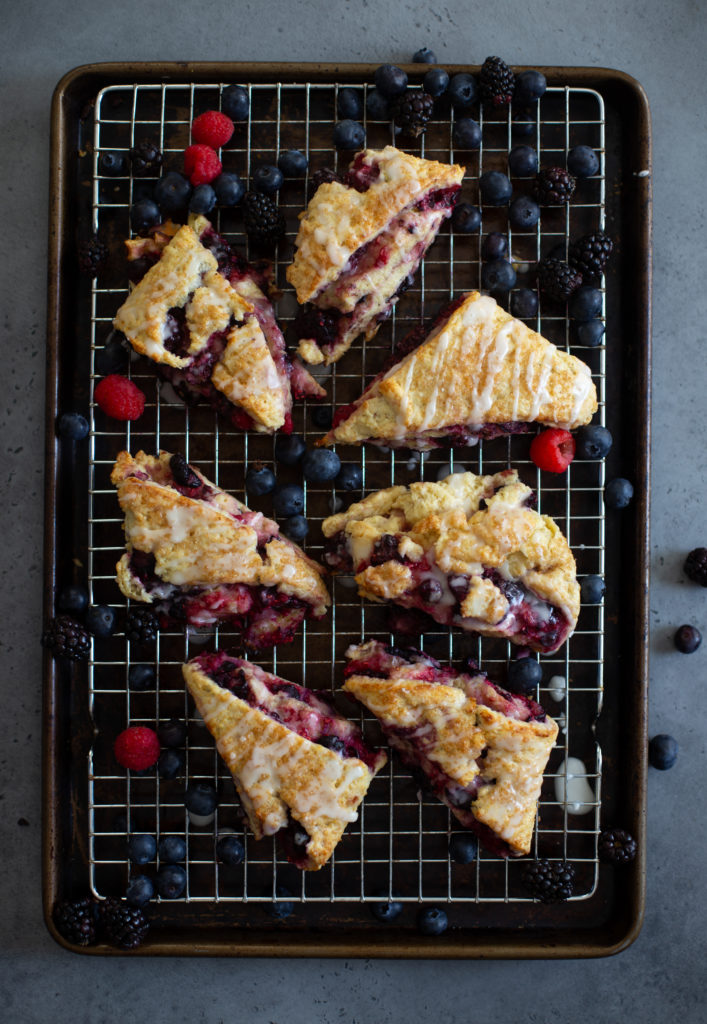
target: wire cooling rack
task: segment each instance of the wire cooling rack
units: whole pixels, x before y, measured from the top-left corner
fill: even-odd
[[[128,834],[179,835],[187,841],[187,902],[270,901],[283,883],[304,903],[359,902],[393,895],[401,901],[527,902],[520,880],[523,861],[501,860],[481,849],[472,865],[455,865],[448,856],[449,835],[461,830],[442,804],[422,793],[394,756],[377,778],[329,864],[318,873],[294,872],[271,839],[255,842],[244,827],[234,786],[183,686],[180,665],[206,648],[234,649],[238,637],[222,627],[213,632],[161,630],[154,645],[140,646],[120,634],[95,642],[89,669],[89,703],[97,735],[88,764],[90,885],[98,896],[123,891],[131,871],[126,851]],[[461,200],[478,204],[478,177],[488,169],[506,170],[510,146],[526,141],[538,150],[541,166],[564,165],[568,148],[586,143],[601,156],[599,175],[581,182],[571,204],[544,208],[537,228],[525,233],[510,229],[506,210],[483,205],[481,233],[456,236],[444,228],[408,290],[372,342],[355,345],[338,364],[318,374],[334,407],[354,400],[399,339],[460,292],[480,287],[481,239],[492,230],[505,233],[520,286],[534,287],[534,265],[556,247],[564,256],[569,240],[605,226],[605,118],[602,95],[591,88],[550,88],[530,116],[532,137],[518,139],[510,111],[490,114],[476,108],[483,144],[474,152],[453,149],[451,112],[437,113],[418,143],[399,139],[402,148],[427,157],[466,165]],[[235,432],[207,407],[184,407],[147,361],[132,360],[129,373],[147,396],[146,412],[135,425],[107,421],[93,405],[93,386],[100,377],[95,362],[110,335],[112,318],[127,292],[124,264],[112,259],[91,290],[91,325],[88,568],[91,600],[124,608],[115,580],[115,565],[123,550],[122,517],[108,476],[119,450],[180,451],[213,481],[269,515],[269,498],[250,498],[244,490],[245,467],[255,460],[274,464],[272,438]],[[571,860],[578,872],[574,900],[585,900],[595,892],[603,756],[594,729],[602,707],[604,614],[601,606],[583,606],[576,632],[557,654],[542,659],[543,680],[535,696],[562,726],[545,775],[532,855]],[[528,458],[529,438],[520,436],[483,442],[475,447],[414,455],[375,448],[338,449],[343,461],[361,461],[366,491],[420,479],[435,480],[457,469],[492,474],[512,465],[537,493],[539,511],[553,516],[573,547],[580,575],[604,572],[603,463],[576,461],[563,476],[541,475]],[[286,182],[278,197],[289,229],[274,261],[275,280],[283,291],[275,309],[284,330],[298,308],[283,276],[292,254],[298,214],[306,205],[309,175],[317,168],[349,164],[349,154],[336,154],[331,141],[339,87],[353,84],[365,102],[367,86],[342,82],[247,84],[251,113],[221,154],[225,171],[237,171],[246,182],[259,163],[275,163],[280,151],[297,147],[309,157],[308,176]],[[224,83],[119,84],[102,89],[95,104],[92,228],[117,252],[130,233],[129,208],[155,179],[102,177],[97,170],[101,150],[125,152],[142,139],[154,139],[163,151],[165,169],[179,169],[194,115],[220,106]],[[508,642],[470,636],[432,624],[422,636],[391,634],[387,609],[359,600],[351,577],[331,580],[332,610],[323,621],[305,623],[296,641],[257,658],[265,669],[314,688],[339,690],[346,646],[374,638],[420,646],[444,662],[471,656],[501,685],[512,650]],[[112,756],[112,738],[129,724],[155,725],[176,716],[188,723],[184,773],[176,780],[119,771]],[[605,349],[577,345],[567,319],[542,303],[532,327],[590,364],[599,396],[599,421],[604,423]],[[305,485],[309,533],[305,548],[317,560],[322,556],[321,520],[352,499],[324,485]],[[182,800],[187,782],[216,783],[221,797],[212,826],[192,826]],[[211,218],[220,232],[242,252],[249,252],[238,210],[221,209]],[[217,837],[231,831],[243,837],[245,862],[236,868],[219,863],[214,852]],[[397,141],[390,124],[364,117],[367,147],[376,148]],[[151,665],[157,677],[154,689],[140,693],[128,688],[128,671],[135,664]],[[295,403],[294,429],[310,443],[319,436],[306,403]],[[591,788],[576,802],[566,758],[580,759],[569,771]],[[381,739],[374,718],[360,718],[370,740]],[[302,482],[296,472],[277,465],[278,480]],[[531,192],[529,180],[514,179],[514,195]],[[158,863],[132,871],[152,874]],[[361,710],[341,703],[352,718]]]

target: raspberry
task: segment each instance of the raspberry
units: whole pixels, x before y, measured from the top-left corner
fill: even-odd
[[[233,135],[234,127],[232,120],[225,114],[214,110],[210,110],[196,117],[192,123],[192,138],[195,143],[206,145],[216,149],[227,144]]]
[[[156,764],[160,754],[160,743],[157,735],[152,729],[142,726],[136,726],[128,728],[118,735],[114,744],[114,754],[119,764],[128,769],[138,771],[145,770]]]
[[[221,173],[222,165],[216,153],[210,146],[197,144],[187,147],[184,154],[184,172],[193,186],[212,183]]]
[[[564,472],[575,456],[575,440],[569,431],[557,427],[540,432],[533,440],[530,447],[530,456],[535,465],[540,469],[548,472],[559,473]]]
[[[94,395],[95,400],[101,410],[107,415],[117,420],[125,421],[138,419],[143,414],[145,403],[145,397],[141,390],[130,380],[120,375],[112,374],[102,379],[95,388]]]

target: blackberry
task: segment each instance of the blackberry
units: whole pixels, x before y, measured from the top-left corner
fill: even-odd
[[[547,296],[561,303],[565,302],[569,297],[582,283],[582,274],[557,257],[547,257],[538,264],[538,280],[540,288]]]
[[[155,640],[158,628],[158,618],[150,608],[137,607],[131,609],[126,613],[125,626],[125,636],[129,640],[141,643],[145,643]]]
[[[409,135],[416,138],[423,134],[433,113],[434,101],[433,97],[423,91],[411,91],[405,93],[395,101],[393,108],[393,117],[396,125]]]
[[[60,615],[52,619],[42,637],[42,645],[50,650],[55,657],[64,657],[74,661],[84,660],[88,658],[90,651],[90,638],[88,633],[82,625],[68,615]]]
[[[586,281],[600,277],[608,262],[613,250],[613,240],[601,230],[592,234],[584,236],[569,245],[568,261],[571,266],[580,272]]]
[[[130,151],[130,156],[133,175],[140,176],[158,172],[162,164],[163,158],[162,153],[155,142],[151,140],[143,140],[133,147]]]
[[[243,201],[243,218],[245,230],[250,242],[275,243],[285,232],[285,219],[278,207],[266,194],[255,192],[246,192]]]
[[[342,183],[342,177],[330,168],[321,168],[313,172],[310,178],[310,189],[312,194],[318,189],[320,185],[328,183],[337,182]]]
[[[637,842],[627,831],[620,829],[603,830],[600,834],[598,844],[599,859],[606,863],[625,864],[634,860],[637,852]]]
[[[149,925],[142,910],[138,908],[129,906],[114,899],[107,899],[100,909],[100,919],[102,928],[108,941],[122,949],[135,949],[143,942],[149,930]]]
[[[568,899],[572,895],[574,886],[575,872],[573,865],[565,861],[551,861],[547,859],[539,859],[527,865],[522,876],[523,883],[534,898],[546,904],[560,902]]]
[[[707,548],[699,547],[689,552],[684,564],[684,572],[690,580],[699,584],[704,587],[707,587]]]
[[[100,241],[95,237],[92,238],[79,244],[78,251],[78,261],[80,272],[95,278],[103,268],[107,258],[108,250],[105,244]]]
[[[96,941],[96,909],[92,898],[87,897],[76,901],[64,901],[57,904],[54,909],[54,921],[58,931],[66,940],[76,945],[83,946],[93,945]]]
[[[537,174],[535,184],[535,197],[541,205],[556,205],[569,201],[575,189],[576,180],[566,169],[559,167],[542,168]]]
[[[482,66],[479,76],[480,80],[482,99],[496,107],[506,106],[511,103],[515,87],[515,77],[512,71],[500,57],[487,57]]]

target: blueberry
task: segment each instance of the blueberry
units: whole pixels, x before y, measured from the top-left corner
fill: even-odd
[[[77,614],[83,612],[88,605],[89,596],[85,588],[77,585],[70,585],[61,589],[58,596],[57,601],[58,608],[62,611]]]
[[[235,835],[226,834],[218,837],[216,844],[216,857],[225,864],[231,866],[236,866],[243,862],[245,855],[245,850],[242,841]]]
[[[206,783],[191,783],[187,788],[185,795],[185,806],[187,810],[198,816],[207,816],[213,814],[217,805],[217,796],[216,791],[213,785]]]
[[[209,183],[196,186],[189,202],[189,212],[204,215],[209,214],[213,209],[217,202],[217,197],[214,188]]]
[[[235,206],[242,198],[245,192],[245,187],[238,174],[234,172],[224,172],[211,183],[216,196],[216,201],[219,206],[228,207]]]
[[[477,84],[473,76],[467,73],[458,73],[453,76],[449,83],[448,90],[451,102],[455,109],[464,110],[469,109],[473,104],[477,97]]]
[[[128,855],[131,861],[138,865],[144,865],[154,860],[157,852],[157,845],[154,836],[147,834],[132,834],[128,840]]]
[[[185,721],[173,718],[160,724],[157,729],[158,737],[162,746],[169,747],[177,747],[181,746],[185,743],[187,735],[187,727]]]
[[[516,281],[516,273],[511,263],[506,260],[493,260],[482,265],[481,276],[481,283],[483,288],[493,292],[509,291],[513,287]]]
[[[166,836],[160,839],[159,848],[159,855],[160,863],[164,865],[169,864],[174,864],[186,860],[187,851],[186,842],[180,836]]]
[[[674,636],[674,643],[677,650],[684,654],[694,653],[699,647],[702,641],[702,635],[696,627],[689,625],[683,625],[679,627]]]
[[[108,637],[114,632],[116,616],[115,610],[111,607],[106,605],[92,605],[86,612],[85,624],[87,629],[97,637]]]
[[[268,195],[272,195],[282,187],[284,181],[284,177],[282,172],[277,166],[265,164],[258,167],[253,174],[252,180],[253,188],[257,191]]]
[[[311,416],[312,424],[319,429],[328,430],[331,428],[333,420],[333,410],[331,406],[315,405],[311,411]]]
[[[536,291],[526,288],[521,288],[511,292],[510,303],[510,311],[513,316],[522,319],[530,319],[536,315],[538,308],[538,295]]]
[[[567,161],[567,169],[574,175],[579,178],[586,178],[597,174],[599,169],[599,159],[596,153],[591,147],[584,145],[578,145],[569,150]]]
[[[154,188],[154,199],[163,213],[172,213],[181,209],[187,204],[192,190],[191,184],[186,177],[176,172],[168,172],[159,179]]]
[[[459,864],[466,865],[473,862],[476,858],[478,853],[478,842],[473,834],[456,834],[451,837],[449,844],[449,853],[450,859]]]
[[[536,226],[540,218],[540,207],[532,198],[525,196],[519,196],[510,203],[509,210],[509,219],[512,226],[520,230],[525,229],[530,229]]]
[[[403,910],[403,904],[396,900],[387,899],[387,893],[381,891],[373,894],[385,898],[380,902],[370,903],[370,911],[377,920],[387,923],[394,921],[400,916]]]
[[[456,148],[472,150],[478,149],[481,143],[482,137],[481,129],[477,122],[470,118],[463,117],[454,121],[453,136],[453,144]]]
[[[235,121],[242,121],[248,118],[249,110],[249,97],[246,89],[237,85],[232,85],[223,90],[221,98],[221,107],[222,111]]]
[[[436,604],[442,599],[443,591],[441,584],[433,578],[429,578],[422,581],[418,588],[418,593],[422,601],[431,604]]]
[[[365,132],[362,124],[357,121],[350,119],[345,119],[337,123],[334,128],[333,139],[333,143],[336,148],[347,150],[358,150],[364,145],[365,139]]]
[[[304,508],[304,493],[301,486],[293,484],[277,487],[274,493],[273,504],[274,514],[277,519],[286,519],[302,513]]]
[[[84,439],[89,434],[89,425],[85,417],[78,413],[64,413],[59,416],[57,423],[57,431],[60,437],[70,440],[78,441]]]
[[[511,693],[523,694],[532,691],[540,682],[542,678],[542,667],[533,657],[522,657],[510,663],[507,672],[507,688]]]
[[[302,436],[297,434],[279,434],[276,439],[274,451],[276,460],[287,466],[293,466],[301,461],[306,450],[306,444]]]
[[[624,478],[616,478],[611,480],[606,484],[604,492],[604,503],[607,508],[618,509],[626,508],[630,503],[633,497],[634,489],[630,481]]]
[[[186,889],[187,877],[185,869],[177,865],[170,864],[160,867],[157,873],[157,889],[160,896],[165,899],[175,899],[180,897]]]
[[[443,68],[431,68],[425,75],[423,81],[423,90],[434,98],[437,98],[444,94],[448,87],[450,79],[448,74]]]
[[[291,541],[298,544],[304,541],[309,531],[309,524],[306,518],[302,515],[295,515],[285,520],[281,525],[281,532]]]
[[[413,63],[430,64],[436,64],[437,60],[436,56],[432,50],[428,47],[424,47],[415,52],[412,59]]]
[[[501,206],[506,204],[510,199],[513,191],[511,182],[508,177],[504,173],[497,171],[487,171],[482,174],[479,180],[479,186],[480,192],[483,202],[495,206]]]
[[[587,322],[580,322],[578,321],[573,324],[573,334],[577,343],[591,347],[596,347],[600,345],[605,332],[605,326],[603,322],[599,320],[592,320]]]
[[[481,248],[481,256],[483,261],[496,260],[505,257],[508,251],[508,241],[506,235],[500,232],[491,232],[484,238]]]
[[[387,99],[376,89],[368,90],[366,101],[366,108],[369,118],[382,121],[390,119],[390,109]]]
[[[455,206],[452,215],[452,228],[455,233],[475,233],[480,230],[482,219],[482,215],[479,208],[467,203],[460,203]]]
[[[600,604],[605,593],[606,587],[604,579],[597,575],[588,575],[582,579],[580,587],[581,597],[582,603],[591,605]]]
[[[270,908],[271,916],[277,920],[282,920],[294,914],[295,906],[293,901],[287,898],[292,896],[290,890],[283,885],[278,884],[275,891],[276,897]]]
[[[526,145],[517,145],[512,148],[509,154],[508,160],[509,168],[512,174],[519,177],[531,177],[537,174],[538,168],[538,155],[536,151],[533,147]]]
[[[128,685],[129,689],[136,692],[141,692],[155,688],[155,671],[153,667],[149,665],[136,664],[131,666],[128,673]]]
[[[126,892],[126,903],[132,907],[141,907],[147,904],[154,896],[155,891],[153,883],[147,876],[141,875],[132,876]]]
[[[334,452],[328,449],[311,449],[306,452],[302,461],[303,477],[309,482],[318,483],[327,482],[335,479],[341,469],[341,462],[339,456]]]
[[[359,120],[363,113],[363,104],[361,95],[359,91],[350,87],[346,87],[338,90],[337,101],[337,113],[340,119],[348,119]]]
[[[537,70],[527,70],[517,75],[516,78],[514,96],[514,103],[519,103],[526,104],[538,101],[544,94],[547,88],[547,82],[545,76]]]
[[[137,200],[132,206],[130,212],[130,223],[134,231],[139,232],[150,228],[159,224],[162,218],[159,207],[152,199],[145,198]]]
[[[355,463],[343,463],[335,480],[335,484],[336,488],[346,491],[353,491],[360,490],[363,485],[363,474],[360,465]]]
[[[98,174],[111,177],[124,176],[128,174],[128,163],[126,154],[110,151],[103,151],[100,156],[98,162]]]
[[[417,919],[417,926],[421,934],[429,936],[437,936],[445,932],[448,926],[448,920],[447,915],[442,909],[433,907],[420,909]]]
[[[245,476],[245,486],[250,496],[260,496],[268,494],[272,492],[276,485],[276,479],[275,475],[271,469],[261,463],[256,462],[250,465]]]
[[[602,294],[599,289],[588,286],[579,286],[570,297],[568,307],[570,316],[579,321],[586,322],[593,320],[601,313],[602,303]]]
[[[611,449],[613,440],[611,433],[607,428],[597,425],[589,425],[580,428],[575,437],[576,441],[576,453],[580,458],[593,459],[603,459]]]
[[[532,138],[536,131],[536,125],[532,115],[526,111],[518,110],[512,114],[512,131],[515,138]]]
[[[161,752],[158,762],[158,772],[161,778],[167,780],[171,780],[176,778],[183,773],[185,762],[184,754],[179,750],[172,748],[167,748]]]
[[[294,178],[303,176],[307,170],[308,164],[307,158],[300,150],[289,150],[280,154],[278,158],[278,167],[284,176]]]
[[[126,368],[129,356],[128,355],[127,340],[121,332],[112,331],[106,340],[103,347],[96,350],[94,358],[94,367],[97,374],[101,376],[107,376],[112,373],[121,373]]]
[[[676,740],[672,736],[665,734],[659,734],[650,738],[648,752],[649,764],[653,767],[660,770],[667,770],[673,767],[676,762],[678,755],[678,745]]]
[[[377,68],[374,75],[375,85],[381,95],[388,99],[394,98],[404,93],[407,87],[407,74],[399,67],[389,64],[384,64]]]

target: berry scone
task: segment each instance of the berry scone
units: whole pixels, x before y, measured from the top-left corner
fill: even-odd
[[[320,398],[325,394],[301,364],[291,364],[267,291],[267,273],[247,263],[218,235],[205,217],[192,215],[185,226],[163,225],[149,237],[127,241],[128,259],[141,268],[153,263],[132,290],[114,318],[114,327],[125,335],[135,351],[153,360],[178,393],[190,400],[205,398],[236,426],[265,433],[292,429],[291,414],[293,395]]]
[[[503,310],[493,298],[474,291],[459,298],[440,314],[420,344],[417,330],[401,342],[401,355],[372,381],[357,401],[336,413],[333,429],[325,436],[324,443],[384,442],[387,446],[426,450],[446,444],[468,445],[480,439],[527,431],[531,422],[572,430],[589,422],[597,407],[597,393],[588,367],[576,357],[564,352]]]
[[[492,476],[477,476],[469,472],[451,475],[441,482],[421,482],[381,490],[322,522],[326,542],[324,560],[333,571],[354,572],[360,596],[376,601],[390,601],[405,608],[419,609],[440,623],[487,636],[504,638],[542,653],[554,653],[575,629],[581,602],[575,561],[567,542],[554,521],[530,507],[534,497],[531,489],[519,481],[516,470],[507,470]]]
[[[505,857],[529,853],[543,774],[558,732],[558,726],[533,699],[508,693],[479,673],[459,672],[414,649],[402,651],[374,641],[347,650],[346,682],[343,687],[376,716],[391,747],[397,751],[406,765],[423,772],[437,798],[441,800],[464,826],[472,829],[490,852]]]
[[[318,870],[329,860],[347,825],[357,819],[357,811],[373,778],[387,761],[386,753],[367,748],[359,729],[342,716],[323,695],[282,679],[249,662],[221,652],[201,655],[183,666],[183,676],[204,722],[214,737],[219,752],[232,775],[243,806],[256,839],[279,834],[288,859],[303,870]]]
[[[450,216],[464,176],[464,167],[420,159],[390,146],[380,150],[367,150],[357,154],[348,172],[341,179],[332,173],[329,180],[320,185],[302,216],[296,242],[295,260],[287,271],[287,280],[295,287],[300,304],[313,304],[295,321],[295,331],[300,339],[298,352],[306,362],[331,364],[340,358],[360,334],[370,341],[408,284],[444,221]]]
[[[125,597],[152,605],[163,623],[189,624],[199,627],[224,622],[242,631],[244,642],[255,650],[292,639],[304,619],[324,617],[330,600],[322,579],[323,569],[280,533],[278,524],[246,506],[210,482],[179,455],[162,452],[156,457],[140,452],[134,458],[126,451],[119,454],[111,475],[125,519],[126,552],[116,566],[118,584]]]

